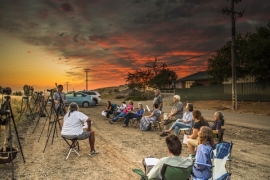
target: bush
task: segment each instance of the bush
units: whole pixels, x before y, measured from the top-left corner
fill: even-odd
[[[118,95],[114,98],[117,99],[122,99],[126,97],[123,95]]]
[[[146,100],[148,99],[137,96],[130,96],[128,97],[125,98],[126,102],[127,100],[140,101]]]

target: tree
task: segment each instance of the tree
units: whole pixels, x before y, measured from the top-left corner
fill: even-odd
[[[164,62],[158,61],[157,57],[155,57],[154,61],[147,61],[145,65],[145,67],[148,69],[144,70],[139,69],[134,72],[135,73],[128,72],[128,74],[127,78],[125,78],[128,83],[129,90],[130,89],[135,89],[133,88],[142,89],[145,91],[145,88],[148,86],[155,88],[161,88],[164,83],[167,82],[175,81],[177,78],[175,71],[168,69],[166,64]]]
[[[151,87],[156,88],[160,88],[158,89],[162,88],[162,87],[165,82],[169,82],[170,84],[168,85],[171,85],[171,82],[175,81],[178,77],[175,71],[168,69],[164,69],[162,70],[155,76],[149,81],[148,85]]]
[[[147,87],[148,82],[151,78],[153,75],[151,71],[149,70],[144,70],[146,71],[139,69],[137,71],[136,69],[134,73],[128,72],[128,78],[127,76],[126,80],[128,83],[128,87],[131,89],[135,89],[135,88],[139,89],[143,89],[145,92],[146,85]]]
[[[255,77],[255,82],[259,83],[263,87],[269,86],[270,78],[270,25],[270,21],[267,27],[258,27],[254,33],[238,34],[236,36],[236,41],[237,47],[236,51],[237,55],[236,68],[236,75],[237,79],[243,79],[248,76],[252,76]],[[209,75],[212,76],[212,81],[217,83],[221,82],[226,81],[232,77],[231,68],[231,54],[230,50],[231,44],[230,40],[226,42],[224,46],[218,49],[216,54],[210,57],[208,61],[208,68],[207,70]]]

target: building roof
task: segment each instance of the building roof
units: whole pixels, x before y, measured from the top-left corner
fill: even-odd
[[[200,71],[202,72],[198,72],[194,74],[192,74],[188,76],[181,78],[177,80],[178,82],[181,81],[187,81],[202,80],[208,80],[209,78],[209,76],[206,71]]]

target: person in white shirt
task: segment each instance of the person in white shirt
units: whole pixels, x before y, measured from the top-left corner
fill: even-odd
[[[63,126],[61,132],[61,134],[64,138],[71,139],[77,138],[79,140],[83,140],[89,138],[90,150],[89,156],[90,155],[98,154],[98,151],[96,151],[94,146],[95,144],[95,134],[93,130],[91,128],[91,124],[92,122],[90,118],[81,112],[78,111],[79,109],[78,105],[74,102],[72,102],[69,106],[69,111],[64,117]],[[83,131],[83,127],[84,123],[87,123],[87,127],[88,126],[86,131]]]

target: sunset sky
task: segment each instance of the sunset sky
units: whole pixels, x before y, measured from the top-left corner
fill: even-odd
[[[166,63],[170,69],[175,70],[180,78],[206,69],[209,56],[190,59],[195,56],[214,51],[225,43],[231,36],[231,20],[230,16],[222,14],[222,8],[230,8],[230,2],[223,0],[214,1],[204,0],[0,0],[0,87],[10,87],[15,91],[22,91],[24,85],[29,85],[34,87],[37,92],[45,89],[54,88],[56,83],[64,85],[66,92],[66,81],[69,85],[69,90],[81,90],[86,88],[84,69],[90,69],[89,76],[88,89],[92,89],[111,86],[117,86],[126,83],[124,78],[131,72],[139,68],[143,69],[146,60],[154,60],[155,56],[161,61]],[[244,0],[235,5],[235,12],[245,11],[244,15],[236,20],[236,30],[241,33],[252,32],[259,26],[266,26],[270,18],[270,0]]]

